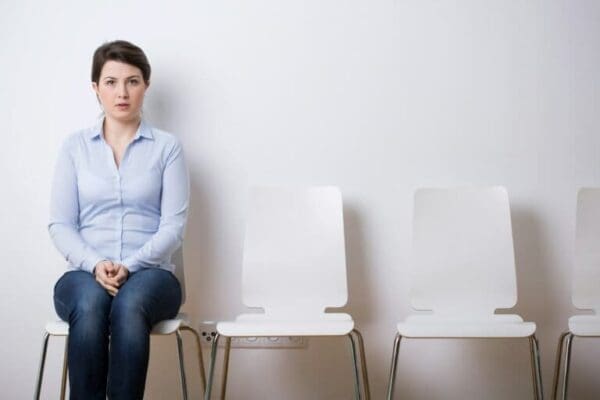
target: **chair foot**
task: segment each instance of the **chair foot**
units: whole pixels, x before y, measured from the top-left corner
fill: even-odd
[[[395,381],[399,352],[400,348],[400,344],[402,337],[399,333],[397,333],[394,342],[392,356],[390,371],[388,386],[387,396],[387,400],[392,400],[393,396]]]
[[[568,390],[568,381],[570,368],[571,354],[572,345],[574,337],[573,333],[569,333],[566,338],[565,362],[563,373],[562,397],[563,400],[567,398]]]
[[[355,399],[357,400],[361,400],[360,378],[359,373],[356,344],[352,332],[346,335],[349,339],[351,346],[351,352],[353,364],[354,375],[354,379]]]
[[[179,360],[180,377],[181,381],[182,391],[183,400],[187,400],[188,396],[187,389],[187,385],[185,372],[184,357],[183,347],[181,334],[179,329],[175,332],[176,336],[177,344]]]
[[[231,345],[231,337],[225,337],[225,347],[223,363],[223,372],[221,386],[221,400],[225,400],[226,394],[227,382],[229,366],[229,362]]]
[[[38,373],[38,377],[34,397],[35,400],[39,400],[40,396],[44,370],[48,344],[50,334],[45,333],[43,340],[42,350],[40,364]]]
[[[213,381],[215,369],[215,365],[219,339],[220,339],[220,335],[218,333],[214,336],[211,348],[211,356],[209,366],[208,376],[204,399],[206,400],[210,400],[211,398]]]
[[[191,333],[195,336],[197,349],[198,353],[198,357],[200,376],[202,387],[203,392],[207,391],[206,390],[206,375],[204,365],[200,336],[196,330],[188,326],[185,325],[180,328],[181,331],[186,331]]]
[[[566,338],[569,333],[568,331],[561,334],[559,338],[557,349],[554,374],[553,381],[552,400],[556,400],[557,399],[559,383],[559,379],[562,362],[562,357]]]
[[[370,391],[368,375],[366,359],[366,355],[363,338],[361,333],[355,328],[352,332],[356,337],[358,342],[359,354],[361,363],[362,379],[362,384],[364,392],[364,400],[370,400]]]
[[[534,394],[535,400],[543,400],[544,397],[543,392],[539,352],[539,346],[538,341],[534,334],[529,337],[531,359],[532,375]]]
[[[61,400],[65,400],[66,392],[67,373],[68,369],[68,339],[69,341],[68,335],[65,339],[65,344],[63,362],[63,366],[61,384],[60,398]]]

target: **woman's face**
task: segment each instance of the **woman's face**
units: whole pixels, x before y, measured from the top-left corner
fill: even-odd
[[[92,86],[98,97],[104,110],[106,117],[122,122],[131,122],[139,119],[143,103],[144,95],[148,85],[144,82],[141,70],[135,66],[117,61],[110,60],[105,63],[102,69],[98,83],[92,81]]]

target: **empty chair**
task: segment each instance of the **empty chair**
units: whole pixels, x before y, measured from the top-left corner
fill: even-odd
[[[197,331],[189,326],[187,314],[183,313],[179,313],[175,318],[161,321],[152,327],[151,335],[176,335],[179,363],[182,394],[184,399],[187,399],[187,388],[186,377],[184,367],[184,358],[182,342],[181,331],[187,331],[191,333],[195,336],[198,354],[198,358],[200,371],[200,377],[203,389],[206,387],[204,366],[202,358],[200,339]],[[69,323],[60,320],[46,324],[36,389],[34,399],[40,399],[47,349],[50,336],[62,336],[66,338],[65,343],[65,350],[62,375],[60,399],[65,399],[67,372],[67,345],[69,330]],[[173,262],[175,265],[175,274],[180,282],[182,294],[182,303],[185,303],[185,285],[182,248],[173,255]]]
[[[561,396],[562,400],[567,397],[568,381],[572,345],[575,337],[600,337],[600,195],[600,188],[584,188],[579,190],[577,199],[575,247],[575,261],[573,270],[572,291],[572,301],[575,307],[582,310],[594,310],[594,315],[581,315],[569,317],[568,326],[568,331],[562,334],[559,340],[556,362],[553,390],[553,399],[557,398],[560,382],[562,387]]]
[[[444,189],[421,189],[416,191],[414,198],[413,229],[413,254],[410,278],[410,301],[413,309],[430,313],[413,315],[397,325],[397,333],[394,344],[389,378],[387,398],[392,400],[401,339],[408,338],[528,338],[532,365],[534,396],[538,399],[543,398],[537,339],[534,335],[537,326],[531,322],[526,322],[518,315],[495,314],[496,308],[513,308],[517,299],[516,276],[508,194],[503,187],[467,187]]]
[[[347,287],[342,200],[340,190],[334,187],[313,187],[306,189],[298,189],[274,187],[257,187],[250,190],[242,271],[242,296],[245,306],[262,308],[265,313],[240,315],[233,321],[217,323],[217,334],[212,345],[211,361],[205,399],[210,400],[218,343],[221,336],[226,337],[224,372],[222,395],[224,397],[231,337],[320,336],[347,336],[354,364],[355,394],[360,399],[362,390],[368,400],[368,383],[363,342],[350,315],[341,313],[325,313],[325,307],[341,307],[347,303]],[[357,349],[360,353],[362,384],[357,360]]]

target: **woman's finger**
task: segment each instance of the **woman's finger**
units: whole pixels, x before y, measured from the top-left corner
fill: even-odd
[[[117,294],[118,290],[118,289],[109,283],[105,282],[101,277],[97,277],[97,281],[110,295],[114,296]]]

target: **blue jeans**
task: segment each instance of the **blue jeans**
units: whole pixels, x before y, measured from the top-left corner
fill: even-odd
[[[157,268],[148,268],[132,273],[119,290],[115,297],[110,296],[96,281],[93,275],[84,271],[68,271],[57,282],[54,291],[54,302],[56,311],[60,318],[69,323],[68,358],[71,400],[105,400],[107,395],[110,400],[126,399],[130,400],[143,398],[149,355],[149,335],[153,325],[163,319],[173,318],[177,313],[181,304],[181,288],[175,276],[168,271]]]

